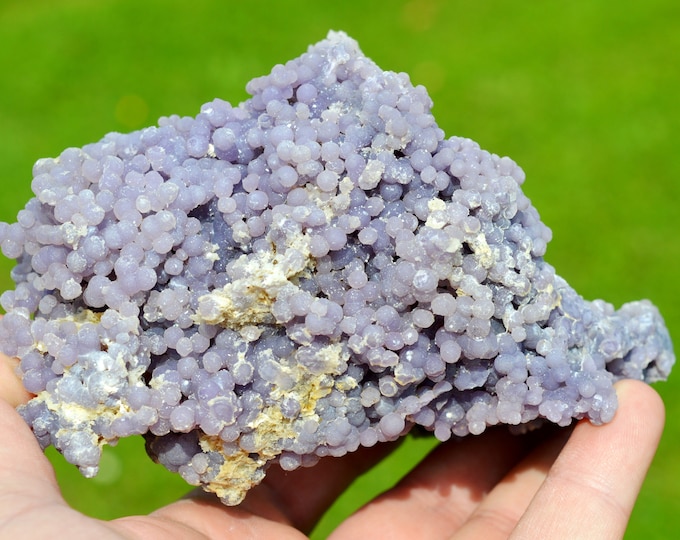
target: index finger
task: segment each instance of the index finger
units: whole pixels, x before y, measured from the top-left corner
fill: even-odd
[[[656,450],[664,426],[664,407],[660,397],[651,387],[639,381],[626,380],[616,383],[620,406],[613,421],[603,426],[595,426],[585,421],[579,423],[510,538],[622,538],[637,495]]]

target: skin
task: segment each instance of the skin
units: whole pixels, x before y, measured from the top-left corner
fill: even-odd
[[[617,539],[623,536],[632,508],[661,436],[664,422],[664,406],[658,394],[649,386],[637,381],[624,381],[616,384],[620,407],[612,423],[596,427],[585,421],[578,422],[573,429],[542,429],[524,436],[512,436],[504,428],[490,429],[482,435],[442,444],[397,485],[365,506],[339,526],[330,537],[334,540],[363,538],[366,534],[395,539],[537,539],[554,538]],[[71,509],[62,498],[51,467],[34,438],[13,407],[29,399],[14,372],[16,360],[0,356],[0,538],[135,539],[302,539],[350,482],[382,458],[393,447],[385,445],[364,449],[342,458],[322,460],[317,467],[286,473],[273,466],[263,483],[252,491],[239,507],[226,507],[210,496],[198,491],[147,516],[131,516],[107,522],[93,519]]]

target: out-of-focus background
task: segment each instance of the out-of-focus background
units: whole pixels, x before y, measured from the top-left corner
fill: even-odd
[[[528,173],[524,188],[555,235],[545,258],[587,299],[602,298],[616,304],[647,297],[659,306],[673,336],[680,344],[680,99],[680,4],[676,0],[533,2],[438,0],[394,0],[390,2],[285,0],[270,2],[139,0],[0,0],[0,220],[12,221],[30,196],[31,168],[37,158],[59,155],[62,149],[95,141],[110,131],[130,131],[155,123],[159,115],[197,115],[201,104],[217,97],[236,103],[246,99],[245,82],[298,55],[332,29],[342,29],[358,40],[364,52],[384,69],[408,72],[413,82],[427,86],[434,103],[434,115],[447,134],[475,138],[488,151],[513,157]],[[67,499],[77,508],[103,519],[149,511],[188,491],[183,481],[146,459],[141,439],[131,439],[106,452],[99,477],[87,481],[50,451]],[[634,512],[627,539],[675,537],[680,505],[680,372],[656,386],[667,404],[667,430]],[[341,518],[379,491],[393,484],[434,443],[428,439],[408,441],[396,455],[354,485],[322,521],[312,537],[323,538]],[[0,265],[0,291],[13,286],[8,276],[12,263],[3,259]]]

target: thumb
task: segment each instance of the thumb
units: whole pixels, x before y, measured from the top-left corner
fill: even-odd
[[[17,373],[19,360],[15,358],[11,358],[1,353],[0,354],[0,399],[3,399],[11,405],[15,407],[22,403],[26,403],[32,396],[25,389]]]
[[[49,505],[66,505],[59,490],[53,470],[30,429],[11,405],[0,399],[0,529],[17,516],[31,516],[35,509]]]

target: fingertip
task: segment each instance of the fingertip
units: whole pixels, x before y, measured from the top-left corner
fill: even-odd
[[[634,416],[644,425],[646,430],[656,427],[660,435],[665,423],[665,405],[659,393],[650,385],[642,381],[630,379],[624,379],[615,384],[619,405],[617,415],[626,416]]]
[[[664,405],[658,393],[646,383],[634,380],[623,380],[615,384],[619,405],[612,421],[603,425],[594,425],[586,420],[579,421],[567,443],[549,471],[546,479],[519,523],[512,538],[619,538],[623,536],[629,516],[656,450],[663,429],[665,417]],[[561,512],[564,507],[570,508],[570,513]]]
[[[13,358],[0,353],[0,399],[2,399],[14,407],[28,402],[33,396],[25,389],[17,372],[19,361],[17,358]]]
[[[48,461],[29,427],[13,407],[0,399],[0,486],[29,484],[29,481],[46,478],[52,488],[57,485],[53,475],[51,466]]]

